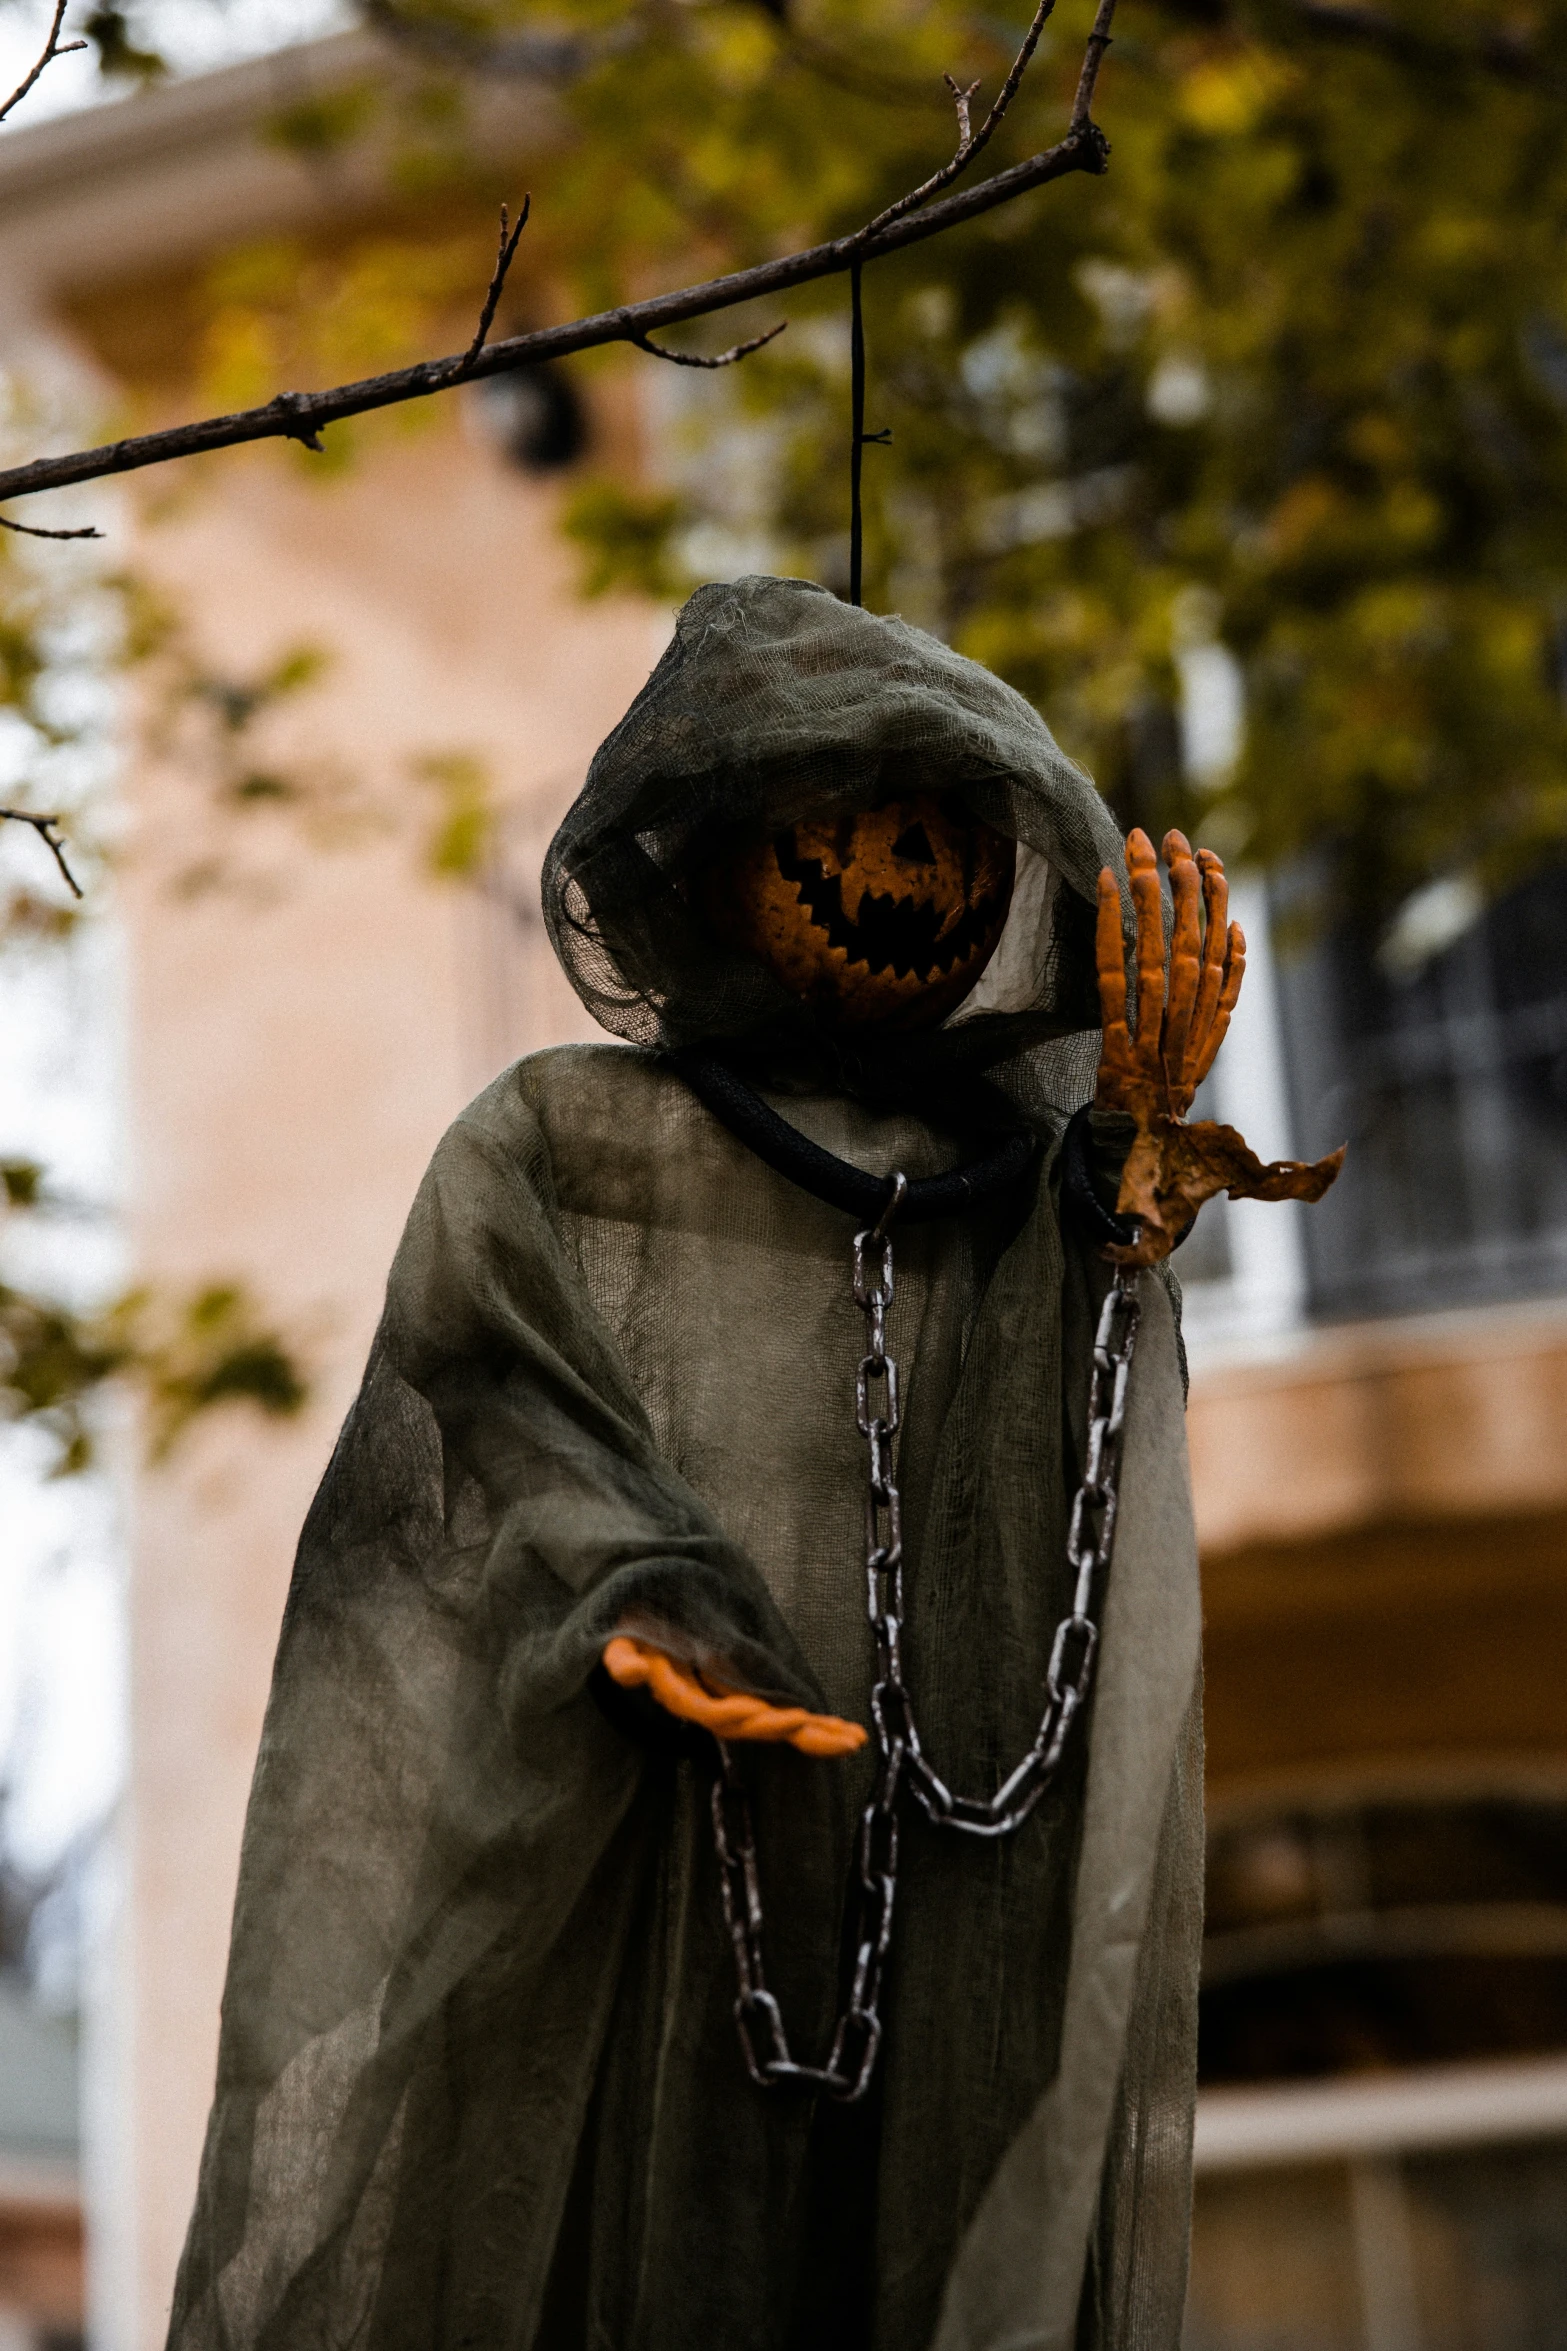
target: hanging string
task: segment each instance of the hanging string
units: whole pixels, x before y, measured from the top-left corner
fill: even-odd
[[[887,445],[892,438],[890,427],[868,435],[865,430],[865,351],[862,306],[862,265],[857,261],[851,265],[851,400],[850,561],[849,602],[856,606],[862,605],[863,535],[862,504],[862,451],[866,445]]]

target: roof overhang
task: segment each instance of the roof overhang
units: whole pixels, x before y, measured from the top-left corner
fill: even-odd
[[[0,135],[0,276],[15,307],[38,311],[63,290],[180,266],[239,238],[298,230],[372,207],[386,191],[385,140],[370,137],[326,154],[281,139],[276,126],[287,111],[365,83],[411,83],[422,69],[376,36],[356,29],[187,79],[164,82],[126,98]],[[481,144],[525,148],[551,136],[550,97],[542,85],[517,79],[482,103]]]

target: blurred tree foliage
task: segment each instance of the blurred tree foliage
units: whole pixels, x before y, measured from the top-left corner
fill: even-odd
[[[1185,821],[1232,854],[1278,862],[1309,852],[1380,917],[1431,877],[1462,874],[1495,893],[1567,835],[1567,284],[1567,0],[1125,0],[1096,108],[1114,147],[1107,177],[1071,180],[874,267],[866,278],[873,419],[894,437],[867,459],[870,600],[930,624],[1028,692],[1129,818]],[[397,361],[435,344],[476,302],[483,262],[453,219],[474,196],[517,195],[504,129],[509,91],[536,200],[518,281],[528,317],[592,306],[848,229],[929,171],[954,136],[943,72],[993,95],[1026,16],[1025,0],[643,0],[359,0],[416,69],[292,102],[272,135],[325,170],[356,142],[376,143],[407,228],[318,249],[276,239],[224,258],[206,285],[202,390],[220,407]],[[836,280],[789,297],[793,333],[731,374],[652,387],[677,418],[647,479],[583,478],[567,508],[590,593],[625,585],[667,596],[740,559],[845,582],[845,285]],[[1181,754],[1181,678],[1216,643],[1241,665],[1248,725],[1232,772],[1194,776]],[[1065,0],[984,171],[1059,136],[1081,56],[1087,0]],[[105,71],[156,71],[156,6],[148,0],[91,18]],[[0,595],[0,698],[30,695],[35,625]],[[583,373],[657,364],[622,352],[575,362]],[[714,320],[691,335],[711,349],[751,321]],[[541,87],[568,135],[538,140]]]
[[[1390,12],[1199,0],[1126,0],[1096,108],[1114,149],[1105,179],[1069,181],[867,273],[871,426],[892,426],[892,448],[867,453],[868,600],[930,624],[1028,693],[1129,819],[1187,822],[1229,853],[1275,861],[1326,848],[1339,883],[1379,915],[1436,873],[1472,871],[1492,890],[1567,840],[1567,9],[1402,1]],[[852,226],[937,159],[944,125],[908,95],[941,65],[995,89],[1004,37],[993,18],[958,9],[802,11],[798,29],[752,7],[681,10],[673,32],[601,63],[569,96],[584,133],[537,212],[573,225],[578,288],[588,300],[674,261],[680,232],[736,258]],[[708,391],[704,423],[752,421],[755,467],[743,490],[779,564],[843,584],[847,360],[842,283],[789,301],[839,331],[795,331]],[[1182,662],[1215,638],[1240,662],[1249,723],[1236,769],[1198,789],[1179,755]],[[619,508],[592,484],[573,517],[598,575],[647,576],[647,503],[634,489]],[[1069,8],[1006,136],[1006,156],[1046,144],[1062,124],[1084,25]],[[737,503],[724,467],[692,467],[665,549]],[[898,75],[898,96],[854,75]]]
[[[222,1403],[244,1402],[275,1418],[291,1417],[307,1402],[308,1388],[293,1351],[268,1323],[242,1284],[212,1283],[178,1299],[139,1289],[96,1311],[82,1312],[39,1288],[0,1282],[0,1423],[27,1423],[47,1436],[52,1446],[51,1475],[67,1475],[85,1469],[94,1458],[95,1398],[107,1380],[125,1382],[140,1399],[150,1458],[161,1462],[196,1416]],[[0,1162],[0,1210],[47,1215],[52,1205],[39,1167],[30,1161]]]
[[[1114,150],[1104,179],[1072,179],[869,270],[870,422],[894,437],[867,455],[867,600],[935,628],[1028,693],[1130,821],[1183,824],[1235,857],[1309,863],[1377,923],[1431,878],[1457,875],[1493,894],[1567,838],[1567,0],[1125,0],[1095,109]],[[853,227],[944,159],[954,135],[943,72],[994,94],[1028,11],[944,0],[360,0],[417,71],[292,105],[273,134],[324,170],[355,141],[379,142],[407,226],[324,251],[277,240],[226,258],[204,289],[203,388],[220,407],[454,346],[477,306],[487,259],[460,220],[529,184],[535,208],[502,330],[735,266]],[[565,501],[589,593],[624,587],[670,598],[709,572],[766,566],[846,584],[847,288],[841,279],[790,296],[791,333],[732,372],[691,376],[623,352],[573,362],[584,376],[635,368],[658,423],[640,479],[588,464]],[[98,1378],[139,1365],[161,1443],[190,1411],[227,1393],[292,1410],[299,1379],[237,1292],[212,1290],[150,1333],[146,1300],[83,1324],[10,1290],[0,1294],[0,1407],[55,1416],[65,1462],[78,1457],[80,1403]],[[81,718],[61,683],[91,626],[42,584],[36,556],[0,542],[0,722],[31,730],[36,807]],[[339,807],[340,784],[300,778],[256,752],[257,725],[316,674],[318,651],[287,648],[265,677],[225,681],[171,661],[165,706],[207,730],[225,808]],[[1060,136],[1082,52],[1087,0],[1063,0],[1013,114],[979,169],[991,170]],[[417,763],[438,871],[470,871],[490,823],[485,775],[456,749]],[[1182,751],[1183,683],[1220,646],[1240,671],[1247,725],[1233,766],[1204,772]],[[114,7],[88,23],[107,72],[158,70],[151,11]],[[67,917],[42,885],[0,908],[0,938],[52,934]],[[670,338],[709,351],[779,316],[773,308]],[[541,82],[567,135],[538,142]],[[527,168],[506,164],[508,91]]]
[[[1312,849],[1379,916],[1433,875],[1464,872],[1495,891],[1567,836],[1567,277],[1567,8],[1516,0],[1338,5],[1336,0],[1125,0],[1096,108],[1114,149],[1106,178],[1071,180],[871,269],[866,284],[873,426],[891,425],[893,445],[867,457],[868,600],[932,625],[1030,695],[1129,818],[1185,821],[1230,853],[1277,862]],[[529,284],[584,308],[846,230],[927,173],[954,136],[941,72],[995,90],[1025,16],[942,0],[647,0],[365,0],[369,16],[428,66],[417,107],[362,92],[307,128],[314,147],[387,132],[418,185],[501,183],[475,156],[463,92],[550,79],[573,134],[530,160]],[[736,555],[845,582],[846,286],[838,280],[789,297],[792,333],[730,375],[652,387],[683,415],[702,457],[639,483],[589,474],[569,506],[590,586],[674,590]],[[1182,668],[1215,641],[1241,664],[1249,723],[1233,772],[1194,780],[1179,752]],[[231,269],[218,337],[231,369],[287,308],[291,334],[346,344],[356,307],[345,261],[311,314],[303,265],[252,301]],[[1081,55],[1087,10],[1066,0],[985,170],[1059,136]],[[418,296],[450,298],[451,241],[430,248],[422,281],[383,249],[359,262],[363,315],[397,318],[384,350],[414,339]],[[712,349],[752,323],[719,318],[686,343]]]
[[[430,753],[413,763],[413,778],[427,789],[408,809],[408,784],[375,790],[270,731],[330,668],[329,652],[307,641],[284,645],[273,659],[245,675],[213,668],[177,611],[136,576],[102,571],[88,554],[0,539],[0,741],[20,775],[11,796],[29,810],[60,812],[71,867],[89,886],[83,902],[72,899],[45,845],[27,826],[0,826],[7,848],[0,894],[0,953],[64,947],[97,909],[118,845],[104,836],[104,773],[119,689],[134,676],[144,745],[191,783],[186,822],[158,854],[165,888],[177,899],[221,891],[254,907],[278,896],[301,848],[337,848],[412,819],[424,866],[435,875],[464,876],[481,864],[492,814],[484,765],[465,752]],[[92,1462],[97,1394],[111,1381],[137,1394],[151,1459],[163,1460],[198,1414],[240,1401],[275,1419],[294,1415],[309,1398],[298,1348],[275,1330],[243,1284],[211,1280],[183,1296],[142,1289],[84,1310],[46,1278],[20,1279],[38,1233],[91,1207],[57,1196],[43,1167],[29,1158],[0,1158],[0,1424],[26,1422],[51,1439],[53,1474],[71,1474]]]
[[[102,836],[103,791],[117,679],[144,667],[156,682],[149,699],[170,725],[192,713],[208,735],[205,782],[214,805],[245,804],[294,788],[248,758],[250,728],[273,704],[307,686],[321,665],[312,649],[298,647],[253,681],[219,679],[194,662],[175,619],[131,579],[105,574],[84,550],[9,540],[0,543],[0,747],[19,778],[6,797],[29,809],[59,814],[72,871],[89,886],[85,901],[73,900],[44,842],[27,825],[5,825],[5,882],[0,887],[0,951],[63,949],[92,910],[114,846]],[[0,1163],[0,1424],[26,1422],[49,1437],[54,1474],[79,1471],[92,1460],[96,1396],[107,1381],[120,1381],[138,1393],[152,1458],[163,1458],[196,1414],[225,1401],[242,1400],[274,1417],[295,1413],[308,1393],[295,1355],[239,1284],[208,1283],[182,1299],[141,1290],[94,1308],[72,1302],[66,1285],[20,1273],[39,1257],[33,1243],[92,1206],[56,1196],[40,1164],[13,1156]]]

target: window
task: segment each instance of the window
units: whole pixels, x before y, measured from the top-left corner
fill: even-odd
[[[1390,971],[1366,931],[1350,925],[1280,964],[1280,997],[1296,1150],[1308,1157],[1349,1140],[1345,1173],[1304,1224],[1310,1306],[1316,1315],[1357,1316],[1524,1296],[1567,1285],[1567,871],[1541,873],[1468,923],[1453,941],[1421,962]]]

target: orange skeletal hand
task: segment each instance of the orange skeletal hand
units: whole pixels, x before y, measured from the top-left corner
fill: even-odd
[[[1129,1115],[1137,1129],[1122,1172],[1117,1211],[1140,1220],[1137,1241],[1105,1251],[1116,1261],[1146,1266],[1168,1254],[1206,1200],[1223,1190],[1232,1198],[1319,1200],[1339,1172],[1343,1149],[1316,1163],[1259,1161],[1235,1129],[1210,1122],[1186,1125],[1183,1119],[1227,1032],[1245,971],[1245,940],[1239,925],[1228,922],[1228,890],[1221,859],[1209,849],[1194,854],[1182,833],[1170,831],[1161,850],[1171,881],[1174,915],[1167,986],[1158,860],[1147,834],[1136,828],[1128,835],[1127,858],[1136,925],[1137,1013],[1135,1033],[1129,1026],[1119,890],[1111,867],[1099,876],[1096,948],[1104,1036],[1095,1097],[1099,1110]]]
[[[1112,868],[1102,869],[1098,896],[1097,961],[1104,1036],[1096,1096],[1099,1107],[1143,1115],[1184,1116],[1227,1031],[1245,969],[1245,939],[1238,924],[1227,923],[1228,888],[1221,859],[1206,848],[1194,856],[1184,836],[1172,830],[1162,844],[1175,902],[1167,1003],[1163,919],[1158,863],[1149,837],[1136,828],[1128,835],[1127,858],[1136,923],[1137,1021],[1135,1036],[1128,1030],[1120,899]],[[1199,937],[1199,897],[1207,917],[1205,941]]]
[[[810,1713],[801,1707],[780,1707],[709,1681],[706,1677],[639,1638],[619,1634],[607,1643],[602,1661],[613,1681],[625,1688],[644,1687],[667,1712],[706,1729],[722,1740],[788,1743],[807,1756],[832,1757],[853,1753],[866,1743],[867,1733],[858,1725],[837,1717]]]

